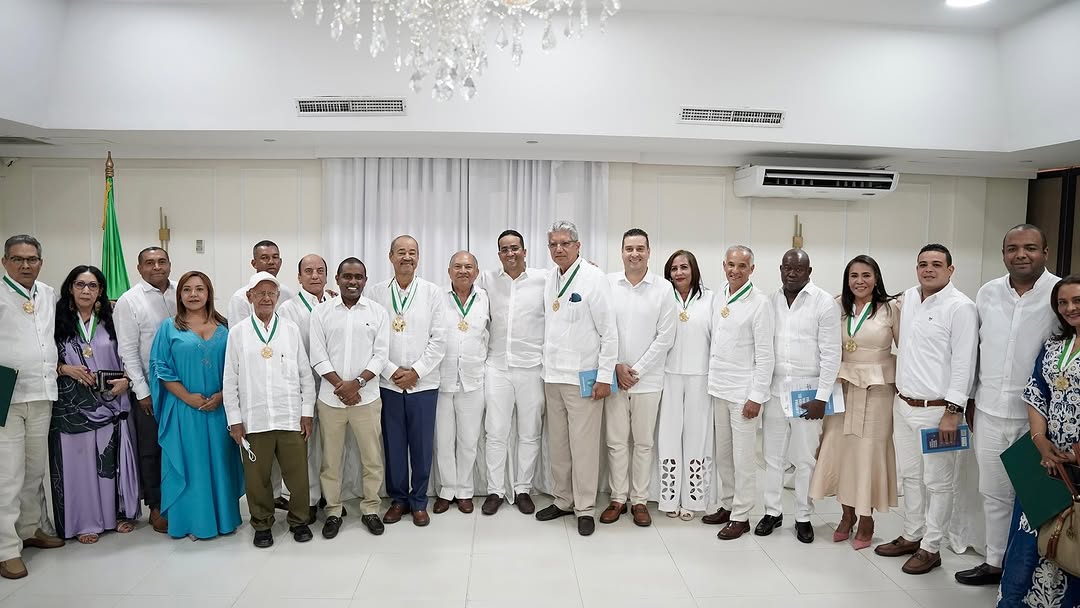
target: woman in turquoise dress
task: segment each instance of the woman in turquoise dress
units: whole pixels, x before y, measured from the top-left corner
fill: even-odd
[[[161,512],[168,520],[168,534],[175,538],[188,537],[204,539],[234,532],[241,523],[239,500],[244,493],[243,469],[238,449],[229,434],[221,394],[228,331],[225,319],[215,311],[213,288],[209,278],[201,272],[192,271],[183,275],[177,285],[177,316],[163,322],[155,338],[150,359],[151,390],[162,455]]]

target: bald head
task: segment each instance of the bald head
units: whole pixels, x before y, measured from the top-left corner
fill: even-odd
[[[316,254],[309,254],[302,257],[298,264],[298,281],[304,291],[321,298],[326,284],[327,276],[327,266],[325,260],[320,256]]]
[[[475,256],[469,252],[463,250],[456,253],[451,257],[448,268],[448,274],[455,292],[466,294],[471,292],[474,283],[478,275],[478,265]]]
[[[809,255],[801,249],[794,248],[789,250],[783,255],[780,267],[780,272],[783,289],[789,297],[795,297],[809,282],[812,271]]]

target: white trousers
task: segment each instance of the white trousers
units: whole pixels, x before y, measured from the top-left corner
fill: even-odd
[[[945,410],[941,407],[912,407],[897,396],[894,401],[894,436],[899,474],[904,487],[905,519],[903,537],[910,541],[922,540],[921,548],[932,553],[939,552],[942,539],[947,531],[955,490],[955,474],[957,466],[957,451],[923,455],[921,447],[921,429],[937,429]]]
[[[660,478],[659,510],[669,512],[682,508],[698,511],[706,510],[713,472],[712,446],[714,434],[712,401],[707,391],[708,375],[666,374],[659,413],[657,449]]]
[[[715,455],[714,460],[720,482],[720,503],[722,507],[731,511],[730,520],[741,522],[748,522],[750,513],[754,506],[756,487],[756,473],[757,465],[755,444],[759,418],[747,419],[742,414],[744,403],[736,403],[713,397]]]
[[[41,493],[48,465],[48,435],[53,403],[46,401],[11,403],[6,424],[0,428],[0,562],[20,557],[23,539],[31,538],[41,525],[43,503]]]
[[[436,410],[435,457],[439,475],[438,496],[445,499],[471,499],[474,495],[474,472],[480,435],[483,428],[484,404],[484,389],[469,391],[439,392]]]
[[[609,476],[610,499],[621,503],[642,504],[647,503],[655,462],[654,448],[657,418],[662,392],[636,393],[620,390],[605,399],[604,410],[605,444],[607,448]]]
[[[489,494],[504,495],[507,475],[511,476],[510,482],[515,494],[531,492],[540,451],[545,400],[541,366],[526,368],[510,367],[506,370],[499,370],[489,366],[486,370],[485,379],[486,410],[484,423],[486,436],[485,454]],[[508,467],[508,447],[513,418],[516,414],[516,438],[517,454]]]
[[[322,495],[320,480],[322,455],[320,427],[317,409],[313,421],[313,432],[311,438],[307,441],[308,463],[308,475],[309,485],[308,489],[309,499],[309,506],[317,505]],[[272,487],[281,489],[280,495],[287,500],[291,497],[291,492],[285,483],[275,484],[275,480],[281,480],[280,469],[275,459],[272,469]]]
[[[795,466],[793,485],[796,502],[795,522],[809,522],[813,511],[813,502],[809,495],[809,488],[816,462],[816,458],[823,426],[823,420],[810,420],[798,417],[788,417],[779,399],[771,399],[763,406],[763,454],[766,466],[764,497],[766,515],[781,516],[783,512],[782,501],[785,471],[789,462]]]
[[[1013,487],[1000,458],[1000,454],[1029,430],[1028,419],[1008,419],[977,411],[975,416],[973,446],[979,471],[979,491],[983,498],[986,530],[986,563],[991,566],[1001,567],[1007,543],[1015,496]]]

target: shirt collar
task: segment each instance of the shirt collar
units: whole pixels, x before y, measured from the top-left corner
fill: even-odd
[[[32,297],[36,296],[38,280],[37,282],[36,280],[29,290],[28,290],[12,277],[7,273],[5,271],[4,276],[5,278],[20,289],[25,291],[29,295]],[[6,282],[1,281],[6,289],[11,290],[12,288],[8,286]]]
[[[656,275],[649,270],[647,271],[638,285],[644,284],[647,285],[651,285],[655,280]],[[631,285],[624,272],[620,277],[619,280],[623,283],[632,287],[636,287],[636,285]]]
[[[567,269],[565,273],[560,274],[560,270],[557,264],[555,266],[554,271],[557,277],[568,277],[574,272],[575,268],[580,266],[583,262],[582,257],[581,259],[580,254],[573,264]]]
[[[144,292],[148,293],[153,292],[162,293],[155,288],[146,281],[142,279],[137,285]],[[168,283],[169,285],[166,291],[170,290],[174,290],[176,286],[176,282],[170,279]]]
[[[308,299],[312,303],[319,303],[319,299],[316,295],[309,292],[302,288],[298,292],[298,296]],[[325,289],[324,291],[324,302],[325,300]]]
[[[918,284],[915,288],[916,295],[923,305],[927,304],[950,295],[956,289],[951,279],[943,288],[934,294],[922,299],[921,288]]]
[[[351,310],[345,306],[342,296],[340,295],[326,301],[329,306],[336,306],[346,310]],[[358,307],[367,307],[366,297],[361,294],[353,308],[354,309]]]

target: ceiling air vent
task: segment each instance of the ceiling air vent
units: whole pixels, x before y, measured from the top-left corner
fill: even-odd
[[[6,136],[0,136],[0,145],[53,145],[47,142],[22,137]]]
[[[707,124],[760,127],[783,127],[784,112],[780,111],[755,109],[718,108],[696,107],[682,107],[680,113],[678,122],[697,124]]]
[[[356,115],[406,115],[406,107],[404,98],[354,97],[312,97],[297,99],[297,107],[299,116],[333,116]]]

